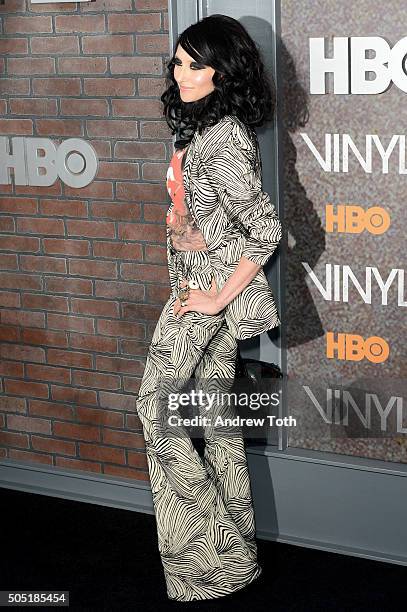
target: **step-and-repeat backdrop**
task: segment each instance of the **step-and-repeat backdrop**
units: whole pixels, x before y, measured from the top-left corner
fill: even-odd
[[[406,133],[407,119],[407,38],[405,28],[405,3],[401,1],[364,0],[354,3],[350,1],[315,0],[299,3],[292,0],[282,0],[280,66],[283,128],[285,221],[288,234],[285,325],[287,345],[289,414],[295,417],[297,426],[289,427],[289,445],[394,461],[407,461],[406,375],[407,371],[406,203],[407,185]]]

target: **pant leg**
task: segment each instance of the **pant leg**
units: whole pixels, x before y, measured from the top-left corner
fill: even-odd
[[[208,473],[218,489],[229,512],[251,552],[252,559],[256,559],[257,551],[255,521],[251,487],[247,459],[241,427],[228,428],[227,433],[222,433],[222,427],[216,429],[212,426],[203,428],[205,441],[204,454],[204,464]],[[225,399],[229,397],[235,374],[237,343],[235,339],[224,324],[217,334],[211,339],[195,371],[195,377],[198,388],[210,394],[215,398],[223,392]],[[212,416],[212,424],[217,417],[226,418],[233,418],[238,414],[233,403],[225,402],[213,402],[208,410],[201,410],[201,415],[206,414]]]
[[[137,413],[142,423],[146,444],[146,451],[157,526],[159,552],[161,556],[169,599],[185,601],[220,597],[241,588],[260,575],[261,569],[253,555],[253,550],[246,542],[214,482],[208,473],[202,460],[188,437],[163,435],[166,407],[159,399],[159,385],[162,378],[180,386],[190,377],[201,360],[211,339],[225,328],[223,315],[205,315],[191,311],[177,320],[173,313],[175,296],[171,295],[164,308],[157,324],[146,361],[146,365],[137,400]]]

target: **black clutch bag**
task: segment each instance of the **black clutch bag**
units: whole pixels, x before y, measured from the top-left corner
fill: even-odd
[[[236,393],[239,398],[243,394],[252,399],[248,405],[241,405],[238,400],[235,405],[236,414],[240,416],[243,421],[242,432],[244,437],[245,445],[266,445],[270,426],[267,415],[276,414],[276,408],[269,406],[260,406],[253,409],[256,400],[260,394],[274,394],[274,397],[278,397],[276,394],[280,393],[281,400],[281,380],[283,377],[280,367],[276,364],[255,359],[242,357],[238,346],[236,361],[235,379],[231,391]],[[263,425],[250,426],[245,424],[245,419],[251,418],[258,419],[263,421]]]

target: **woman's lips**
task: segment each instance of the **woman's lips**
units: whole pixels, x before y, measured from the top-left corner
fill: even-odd
[[[193,88],[181,86],[180,85],[180,89],[185,91],[192,90]]]

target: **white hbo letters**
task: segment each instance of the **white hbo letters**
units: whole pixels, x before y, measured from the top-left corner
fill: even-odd
[[[50,139],[46,138],[11,137],[12,153],[9,149],[9,137],[0,136],[0,184],[11,184],[10,168],[14,173],[14,181],[16,185],[45,186],[50,186],[59,178],[67,185],[74,188],[80,188],[86,186],[92,182],[98,171],[98,157],[96,151],[91,144],[84,140],[76,138],[67,139],[57,147]],[[39,155],[40,150],[43,154]]]
[[[327,94],[325,74],[333,73],[333,94],[376,94],[383,93],[393,83],[401,90],[407,93],[407,78],[405,62],[407,53],[407,37],[402,38],[392,48],[383,37],[334,37],[332,58],[326,57],[325,44],[325,38],[309,38],[310,68],[310,94]],[[374,57],[366,58],[366,51],[374,51]],[[367,76],[369,72],[375,74],[374,79],[368,81]]]

